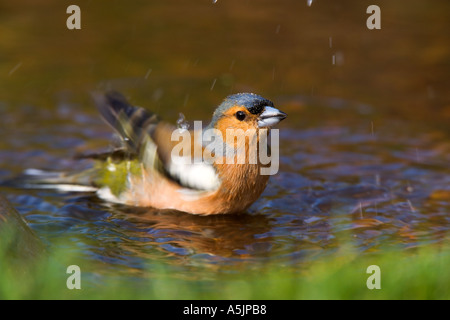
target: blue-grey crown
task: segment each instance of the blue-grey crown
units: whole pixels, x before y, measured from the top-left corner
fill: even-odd
[[[274,107],[273,102],[259,95],[251,93],[237,93],[239,94],[234,94],[227,97],[224,102],[230,107],[233,105],[242,105],[246,107],[250,113],[255,114],[259,114],[263,112],[266,106]]]

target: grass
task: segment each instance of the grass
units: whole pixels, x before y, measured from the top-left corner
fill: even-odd
[[[417,249],[413,252],[397,251],[364,255],[348,250],[344,252],[299,266],[289,265],[281,266],[276,263],[257,264],[239,273],[214,272],[206,270],[208,280],[196,279],[187,279],[178,273],[173,271],[171,265],[155,264],[145,277],[122,276],[92,271],[102,269],[102,265],[82,265],[81,289],[69,290],[66,285],[67,278],[72,274],[66,274],[66,268],[78,259],[58,250],[32,261],[27,260],[27,267],[18,265],[18,261],[10,262],[7,249],[0,245],[0,299],[7,299],[450,299],[450,250],[442,248],[431,248]],[[366,285],[367,278],[372,275],[365,272],[369,265],[379,265],[381,272],[380,280],[381,289],[368,289]]]

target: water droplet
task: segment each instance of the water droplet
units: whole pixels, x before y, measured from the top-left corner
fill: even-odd
[[[427,90],[428,98],[431,100],[435,99],[436,95],[434,90],[432,86],[428,85],[430,86],[427,86]]]
[[[282,25],[277,25],[276,30],[276,32],[274,33],[278,34],[280,30],[281,26]]]
[[[344,56],[342,52],[336,52],[332,57],[332,63],[333,65],[337,65],[339,66],[344,64]]]
[[[375,183],[378,187],[379,186],[381,185],[381,181],[380,174],[376,174],[375,177]]]
[[[216,83],[217,79],[216,77],[213,81],[213,82],[210,88],[210,91],[212,91]]]
[[[19,69],[22,64],[22,62],[20,62],[17,64],[9,71],[8,76],[12,75],[17,69]]]
[[[416,211],[415,207],[414,207],[409,199],[408,198],[407,202],[412,212],[416,212]]]
[[[188,122],[187,122],[183,113],[179,113],[179,117],[177,121],[177,125],[179,129],[186,130],[188,130],[190,126]]]
[[[143,78],[148,79],[149,76],[152,71],[152,69],[150,68],[145,75],[145,77]]]
[[[187,104],[189,100],[190,95],[188,94],[186,94],[183,105],[185,107]]]
[[[229,71],[232,71],[233,68],[235,63],[235,60],[233,59],[230,65]]]

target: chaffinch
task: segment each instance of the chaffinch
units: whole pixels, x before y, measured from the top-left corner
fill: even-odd
[[[203,129],[195,124],[191,131],[182,123],[178,128],[163,121],[155,114],[142,108],[133,106],[118,92],[110,92],[106,94],[94,94],[94,100],[103,118],[121,137],[122,146],[109,152],[82,156],[97,159],[93,167],[82,173],[54,177],[53,181],[66,186],[73,183],[90,185],[80,191],[95,191],[101,199],[136,206],[153,207],[159,209],[173,209],[199,215],[237,213],[245,211],[260,196],[267,184],[270,175],[261,173],[271,163],[263,163],[257,155],[253,162],[251,157],[267,147],[267,135],[271,127],[288,116],[275,108],[272,102],[258,95],[250,93],[241,93],[228,96],[215,110],[210,124]],[[51,183],[51,179],[46,179],[46,183]]]

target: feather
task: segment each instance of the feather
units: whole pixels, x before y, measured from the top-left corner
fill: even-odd
[[[161,171],[168,178],[183,187],[199,190],[216,190],[220,184],[220,181],[214,167],[210,163],[194,161],[192,157],[182,164],[173,157],[172,153],[173,147],[178,143],[171,140],[172,134],[177,127],[161,122],[156,115],[142,108],[130,105],[125,98],[119,93],[115,92],[111,92],[104,95],[94,94],[94,99],[101,114],[105,121],[118,132],[122,139],[125,147],[130,154],[138,156],[139,161],[142,162],[146,169]],[[124,155],[124,150],[119,148],[110,153],[109,157]],[[187,143],[189,150],[192,148],[194,133],[191,140],[181,142]],[[99,159],[105,159],[109,154],[99,154],[94,156]]]

